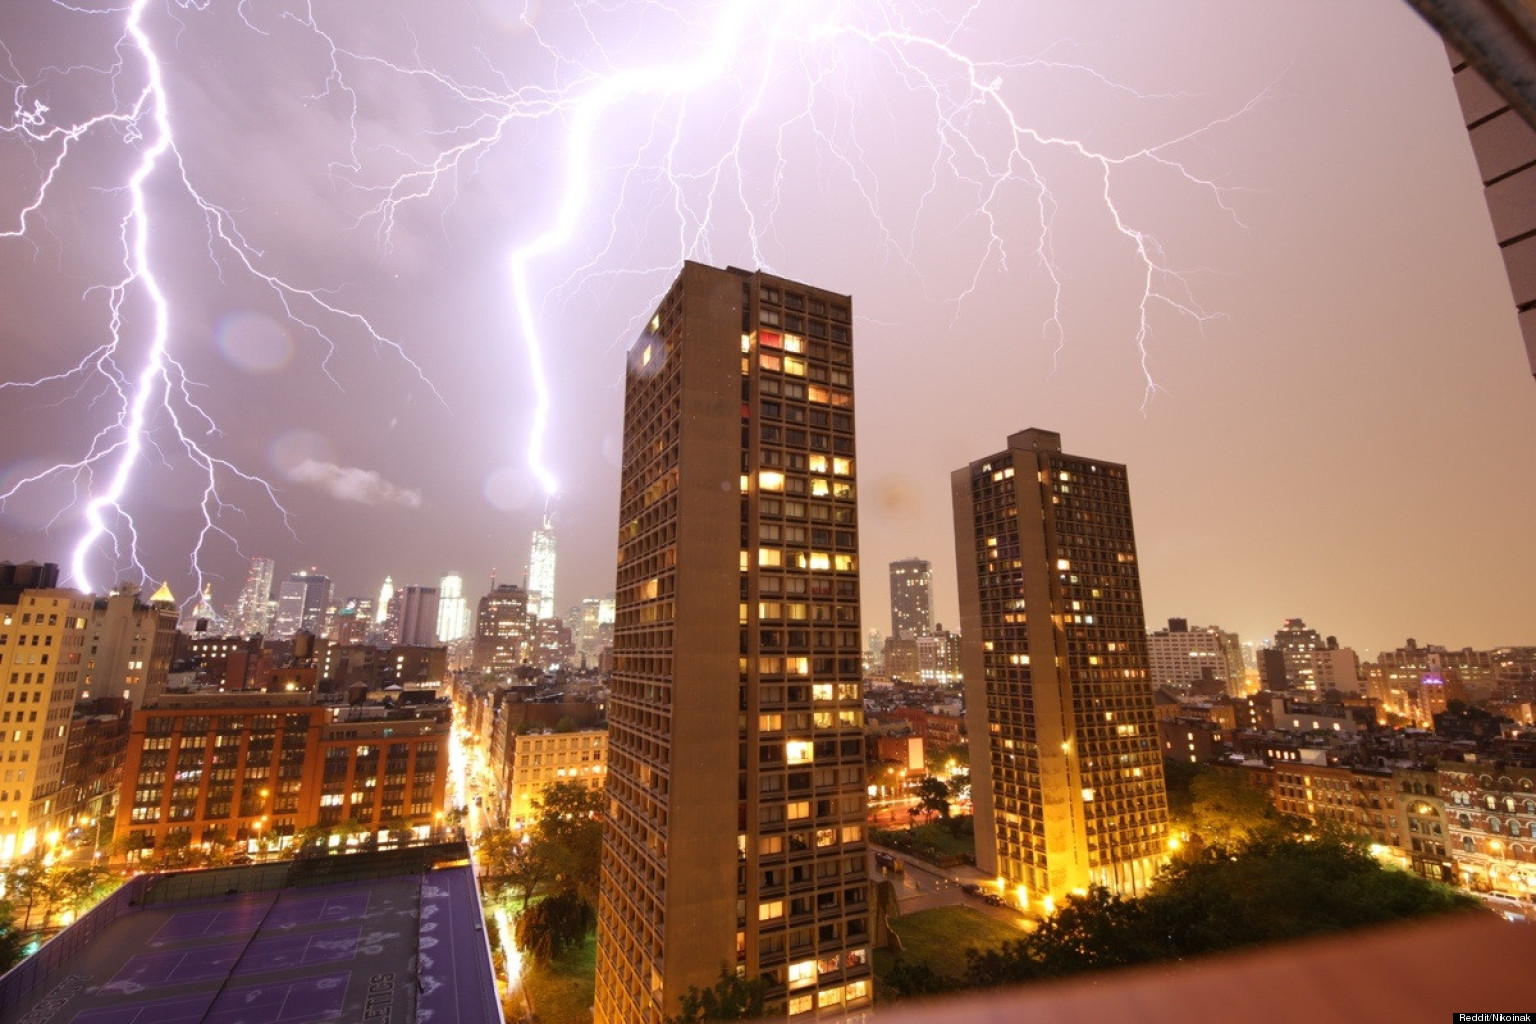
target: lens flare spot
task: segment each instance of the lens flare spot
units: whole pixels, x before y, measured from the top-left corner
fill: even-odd
[[[287,368],[294,354],[294,343],[283,326],[267,316],[253,312],[242,312],[229,315],[221,320],[216,334],[220,351],[231,364],[246,373],[265,374],[277,372]]]

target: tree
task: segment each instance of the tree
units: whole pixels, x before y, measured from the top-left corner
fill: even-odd
[[[679,1013],[667,1019],[666,1024],[695,1024],[699,1022],[753,1020],[763,1016],[766,984],[762,979],[747,980],[739,976],[729,965],[722,963],[719,977],[713,986],[707,989],[690,986],[680,999]]]
[[[527,906],[538,886],[552,874],[549,843],[534,832],[520,834],[506,827],[498,827],[482,832],[475,845],[476,857],[485,869],[490,887],[494,889],[509,888],[520,893],[523,906]]]
[[[0,974],[6,972],[23,958],[26,945],[26,939],[23,928],[18,927],[14,919],[14,908],[8,900],[0,903]]]
[[[968,952],[967,981],[982,986],[1062,976],[1088,970],[1184,958],[1267,942],[1286,940],[1479,906],[1476,898],[1378,863],[1360,842],[1337,833],[1311,838],[1270,830],[1230,850],[1216,849],[1174,861],[1141,899],[1126,899],[1100,888],[1067,899],[1057,913],[1046,919],[1035,933],[987,953]]]
[[[573,892],[591,907],[597,906],[603,832],[601,816],[603,804],[601,794],[580,783],[558,782],[545,788],[538,802],[538,816],[534,824],[534,842],[546,844],[539,852],[546,856],[558,891]]]
[[[1294,831],[1296,822],[1276,810],[1266,794],[1237,771],[1203,768],[1190,782],[1190,816],[1194,832],[1210,847],[1231,848],[1245,845],[1261,836],[1275,832]]]
[[[919,806],[925,810],[938,814],[941,819],[948,821],[950,814],[949,798],[950,794],[949,787],[943,780],[932,775],[928,775],[921,780],[917,787]]]
[[[572,946],[580,942],[589,930],[595,925],[596,917],[594,909],[573,892],[557,892],[526,908],[518,918],[516,926],[516,941],[521,950],[536,962],[545,963],[559,956]]]

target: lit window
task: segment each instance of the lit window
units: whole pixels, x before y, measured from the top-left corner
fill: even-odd
[[[777,349],[782,347],[781,335],[776,332],[764,330],[759,333],[759,346],[766,348],[772,348]]]
[[[786,763],[791,764],[807,764],[813,762],[813,742],[803,740],[792,740],[786,742]]]
[[[833,471],[835,475],[844,476],[852,475],[853,469],[851,459],[843,458],[833,458]]]
[[[831,568],[831,558],[829,554],[824,552],[811,552],[809,556],[809,567],[813,570],[826,570]]]
[[[785,357],[783,361],[783,368],[786,373],[798,376],[804,376],[806,373],[806,362],[802,359],[791,357]],[[777,369],[777,366],[769,368]]]
[[[1069,560],[1062,558],[1064,559],[1058,559],[1056,563],[1056,569],[1063,571],[1070,570],[1071,564]]]
[[[760,352],[759,357],[759,365],[764,369],[772,371],[778,371],[782,369],[782,358],[778,355],[765,352]]]
[[[789,820],[796,820],[810,818],[810,801],[795,801],[786,804],[786,815]]]
[[[828,496],[830,492],[830,486],[828,481],[823,478],[812,478],[811,483],[811,496],[822,497]]]
[[[758,552],[758,565],[764,567],[777,567],[781,566],[783,561],[782,557],[783,553],[778,549],[760,548]]]
[[[789,334],[783,335],[783,347],[785,351],[799,354],[803,354],[804,350],[804,341],[800,336]]]
[[[759,907],[759,921],[766,921],[778,919],[783,917],[784,909],[782,901],[770,901],[772,902],[761,903]]]
[[[758,479],[760,489],[766,491],[783,491],[785,478],[782,472],[770,470],[759,470]]]

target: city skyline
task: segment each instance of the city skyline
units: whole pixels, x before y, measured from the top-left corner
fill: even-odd
[[[955,463],[1025,420],[1063,431],[1082,449],[1127,465],[1135,491],[1147,617],[1214,624],[1257,642],[1294,616],[1366,654],[1409,638],[1456,647],[1530,642],[1524,611],[1536,603],[1536,550],[1519,515],[1536,497],[1536,466],[1502,454],[1536,427],[1536,401],[1440,43],[1403,3],[1383,0],[1340,11],[1318,4],[1043,15],[1045,22],[987,9],[961,41],[993,55],[1027,51],[1059,66],[1027,80],[1062,131],[1086,132],[1106,148],[1163,139],[1237,113],[1180,154],[1223,185],[1230,215],[1203,190],[1149,172],[1128,182],[1127,211],[1168,210],[1156,226],[1203,308],[1222,317],[1199,325],[1159,313],[1146,358],[1162,389],[1145,408],[1126,240],[1105,228],[1089,175],[1064,178],[1058,256],[1067,273],[1060,335],[1042,335],[1052,307],[1022,239],[1006,273],[989,264],[932,224],[910,225],[911,247],[893,254],[858,210],[856,190],[790,181],[765,269],[851,293],[860,312],[865,564],[916,555],[934,562],[934,619],[957,621],[946,476]],[[336,581],[337,594],[375,594],[384,574],[425,586],[458,569],[471,599],[487,592],[490,574],[520,580],[543,501],[521,463],[531,396],[505,290],[506,247],[531,229],[523,209],[548,194],[548,161],[522,186],[516,165],[489,159],[450,202],[402,218],[392,250],[349,225],[333,179],[305,177],[303,159],[338,128],[336,109],[303,106],[279,76],[319,89],[301,50],[235,52],[256,38],[231,14],[202,12],[190,21],[173,78],[182,109],[270,145],[221,196],[283,212],[262,238],[296,270],[318,271],[313,250],[338,268],[325,282],[364,302],[428,371],[441,400],[401,361],[347,344],[328,365],[320,341],[279,321],[271,298],[250,290],[176,307],[194,378],[210,383],[220,420],[231,457],[280,483],[297,539],[250,493],[238,551],[225,544],[210,559],[216,605],[233,604],[254,554],[273,558],[280,578],[311,564]],[[646,308],[677,269],[677,256],[640,231],[624,235],[623,262],[550,297],[549,320],[565,341],[549,358],[560,392],[550,430],[560,479],[558,592],[584,598],[612,590],[622,354],[636,333],[632,310]],[[15,294],[0,318],[1,377],[12,382],[53,372],[76,340],[100,337],[87,289],[99,268],[78,261],[79,226],[59,219],[31,245],[5,238],[0,259]],[[31,393],[6,388],[0,402],[13,423],[0,444],[6,486],[61,449],[71,423]],[[194,531],[179,488],[169,485],[142,524],[150,574],[187,602],[198,596],[185,553]],[[14,498],[0,515],[0,558],[67,562],[74,535],[47,494]],[[420,38],[424,55],[444,58],[472,37],[510,66],[528,36],[517,26],[457,21],[456,7]],[[13,51],[69,65],[61,12],[6,12],[0,37]],[[739,217],[708,233],[711,261],[757,269]],[[868,153],[893,200],[911,186],[906,150],[872,142]],[[186,149],[193,170],[237,174],[227,155],[244,151],[227,135]],[[951,194],[934,196],[934,217],[974,242],[973,211]],[[1138,100],[1061,67],[1080,62],[1155,96]],[[889,621],[885,580],[865,579],[865,623]],[[552,262],[543,284],[552,288],[584,264],[590,250]],[[227,45],[221,81],[197,77],[199,56]],[[399,45],[385,18],[357,46]],[[14,214],[19,175],[0,188],[0,209]],[[547,154],[553,137],[533,132],[526,148]],[[175,267],[189,281],[212,277],[190,262]]]

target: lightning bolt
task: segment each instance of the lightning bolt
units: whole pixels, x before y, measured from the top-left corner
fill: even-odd
[[[406,60],[358,43],[354,24],[326,24],[309,0],[277,6],[242,0],[235,12],[250,32],[269,37],[279,26],[307,34],[324,60],[322,97],[340,102],[347,114],[345,153],[324,171],[356,203],[354,227],[371,229],[386,250],[407,207],[446,210],[486,161],[501,158],[546,174],[541,200],[508,225],[507,269],[513,328],[526,357],[526,384],[532,395],[525,462],[547,497],[560,489],[545,448],[557,397],[550,378],[545,321],[551,304],[626,276],[665,283],[684,259],[713,260],[718,247],[773,272],[776,255],[795,256],[779,230],[797,175],[846,190],[892,266],[922,279],[931,271],[921,234],[948,204],[960,201],[971,213],[962,225],[978,239],[959,287],[942,297],[955,315],[994,278],[1042,272],[1051,300],[1041,316],[1042,335],[1062,351],[1069,277],[1056,253],[1063,177],[1090,183],[1108,229],[1137,268],[1136,321],[1128,337],[1144,379],[1144,405],[1157,393],[1150,346],[1159,309],[1202,326],[1215,315],[1198,302],[1191,272],[1171,260],[1123,181],[1131,172],[1157,171],[1208,202],[1240,229],[1235,189],[1188,161],[1208,133],[1248,113],[1269,91],[1162,139],[1117,147],[1043,127],[1030,82],[1048,74],[1140,103],[1177,102],[1180,96],[1137,91],[1086,65],[1053,57],[1055,46],[1003,57],[975,26],[986,12],[981,0],[958,12],[887,0],[678,5],[652,0],[624,7],[581,1],[538,19],[525,10],[520,34],[497,58],[469,38],[460,59],[433,67],[411,39]],[[338,349],[336,328],[387,350],[426,380],[422,367],[363,313],[279,275],[280,258],[253,245],[232,210],[211,200],[183,162],[148,11],[163,10],[181,33],[209,14],[207,0],[141,0],[97,11],[55,0],[55,7],[86,18],[123,18],[111,66],[49,69],[48,76],[107,75],[114,105],[90,117],[58,122],[0,39],[14,111],[0,138],[28,147],[36,180],[0,228],[0,244],[27,241],[86,140],[114,133],[136,158],[120,189],[122,274],[102,286],[108,298],[104,340],[78,364],[33,380],[0,384],[0,390],[76,390],[69,398],[105,399],[113,411],[79,456],[11,482],[0,504],[49,479],[69,480],[77,501],[59,513],[82,523],[70,566],[74,582],[88,589],[93,560],[142,568],[128,495],[151,453],[167,461],[173,450],[200,475],[202,522],[190,562],[201,589],[205,545],[215,537],[239,544],[224,523],[237,510],[220,495],[231,482],[255,488],[288,524],[276,487],[216,453],[218,430],[173,351],[173,301],[163,286],[151,239],[165,188],[150,197],[149,182],[165,185],[206,224],[210,258],[231,257],[235,268],[267,290],[288,321],[323,344],[326,374]],[[435,121],[429,130],[384,146],[367,144],[364,125],[388,124],[395,113],[358,84],[363,77],[387,77],[423,100]],[[918,183],[909,195],[887,185],[892,169],[878,153],[893,132]]]
[[[73,385],[75,398],[95,388],[95,397],[108,397],[113,412],[78,457],[20,477],[0,493],[0,510],[23,490],[56,477],[71,480],[83,527],[71,553],[68,581],[84,591],[93,591],[91,564],[105,543],[114,569],[135,571],[145,583],[153,577],[140,560],[138,526],[124,499],[147,454],[171,458],[157,434],[162,430],[200,481],[198,507],[203,520],[191,546],[190,567],[200,593],[205,581],[204,550],[211,537],[222,537],[239,548],[239,540],[221,524],[239,511],[221,497],[221,481],[239,480],[260,490],[292,533],[289,515],[272,483],[216,454],[205,440],[220,433],[215,421],[193,394],[195,385],[172,352],[172,306],[162,282],[151,240],[158,218],[147,193],[151,180],[171,176],[181,195],[204,218],[211,257],[221,250],[273,294],[289,320],[319,339],[327,350],[321,366],[334,383],[328,365],[337,345],[319,317],[330,317],[362,330],[374,343],[394,351],[431,387],[420,366],[363,315],[335,303],[317,289],[299,286],[263,267],[263,253],[249,243],[231,211],[207,198],[190,177],[177,145],[162,62],[144,20],[152,0],[134,0],[127,7],[95,10],[55,0],[55,7],[84,16],[123,15],[122,31],[114,47],[115,61],[105,69],[77,66],[48,74],[100,73],[112,80],[113,107],[70,123],[55,123],[37,85],[25,81],[9,48],[0,43],[13,93],[13,118],[0,132],[30,149],[39,172],[34,188],[18,207],[13,223],[0,230],[0,240],[27,238],[33,220],[58,190],[61,172],[87,140],[112,131],[137,154],[121,187],[125,209],[117,229],[123,273],[100,287],[107,295],[106,339],[74,367],[34,380],[0,382],[0,390]],[[180,7],[198,12],[207,5],[199,0],[177,0]],[[135,302],[148,305],[148,323],[139,327]],[[135,64],[142,83],[128,85]]]

